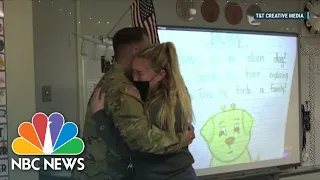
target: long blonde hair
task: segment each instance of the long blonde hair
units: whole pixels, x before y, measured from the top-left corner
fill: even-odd
[[[175,134],[176,132],[175,126],[176,118],[175,119],[176,108],[179,108],[181,112],[181,129],[184,131],[193,121],[193,112],[192,107],[191,98],[186,86],[183,78],[180,72],[178,58],[175,46],[172,42],[165,42],[167,43],[157,44],[153,45],[145,49],[138,53],[138,57],[146,59],[150,61],[150,65],[152,70],[156,73],[158,73],[162,70],[166,71],[166,76],[161,80],[156,88],[152,89],[149,97],[145,105],[146,113],[149,117],[148,110],[156,101],[162,100],[161,107],[157,115],[157,125],[162,129]]]

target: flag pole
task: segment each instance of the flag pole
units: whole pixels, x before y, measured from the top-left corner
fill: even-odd
[[[111,29],[107,35],[107,38],[112,38],[110,36],[111,34],[117,26],[121,21],[127,14],[131,9],[131,6],[129,6],[129,8],[124,12],[120,18],[115,24],[112,29]]]

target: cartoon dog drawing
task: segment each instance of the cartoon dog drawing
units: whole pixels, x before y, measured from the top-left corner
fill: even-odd
[[[253,125],[254,120],[250,114],[246,111],[241,109],[236,109],[236,104],[231,104],[230,109],[227,111],[225,105],[221,107],[222,112],[212,116],[209,118],[201,130],[201,134],[204,139],[207,143],[209,149],[212,155],[210,166],[215,167],[229,165],[252,162],[251,161],[250,151],[249,153],[248,147],[251,137],[251,132]]]

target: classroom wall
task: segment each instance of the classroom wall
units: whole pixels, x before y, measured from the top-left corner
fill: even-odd
[[[56,111],[60,112],[70,121],[78,122],[79,111],[78,110],[77,70],[76,47],[75,37],[70,33],[76,30],[75,8],[75,4],[73,0],[54,1],[44,0],[42,1],[34,1],[33,5],[34,37],[35,59],[35,80],[36,102],[37,111],[41,111],[49,114]],[[52,89],[52,102],[42,102],[42,86],[47,86],[48,84]]]
[[[58,1],[44,0],[33,2],[34,12],[34,19],[35,75],[36,109],[47,113],[58,111],[63,113],[67,119],[79,123],[78,96],[77,64],[76,43],[76,39],[71,33],[76,31],[76,23],[80,23],[81,27],[81,35],[105,35],[109,33],[120,18],[128,9],[133,0],[110,0],[106,1],[96,0],[81,0],[81,18],[79,22],[76,22],[75,11],[75,2],[71,0]],[[207,23],[202,19],[200,11],[200,1],[197,1],[197,15],[193,21],[182,21],[176,14],[175,0],[156,0],[155,5],[157,14],[158,24],[162,25],[191,26],[215,28],[237,29],[285,32],[300,32],[307,37],[307,33],[301,21],[275,21],[263,23],[260,27],[254,27],[248,24],[245,17],[241,24],[234,26],[228,24],[225,20],[223,13],[224,9],[219,10],[222,12],[218,21],[214,23]],[[259,4],[264,11],[302,11],[304,4],[300,1],[296,0],[278,1],[269,0]],[[301,59],[302,65],[301,71],[302,89],[302,101],[309,100],[308,91],[308,61],[305,57]],[[42,102],[41,87],[49,84],[52,88],[52,102]],[[111,33],[112,36],[115,31],[131,24],[130,12],[128,12]],[[302,177],[313,179],[319,177],[320,174],[309,174]],[[316,39],[309,38],[305,38],[304,43],[315,44]],[[227,2],[222,1],[217,1],[222,9]],[[244,1],[239,4],[243,7],[243,11],[246,11]],[[290,177],[285,180],[293,180],[301,177]],[[248,5],[257,1],[246,1]],[[316,148],[319,152],[320,148]]]
[[[7,85],[7,96],[8,132],[8,141],[10,142],[17,137],[17,126],[24,121],[28,121],[36,111],[35,98],[35,89],[34,85],[35,81],[34,70],[34,59],[33,36],[32,5],[31,1],[4,1],[5,24],[4,24],[6,47],[6,67],[7,71],[6,75]],[[10,180],[38,180],[38,173],[31,171],[22,171],[17,170],[9,172]],[[16,158],[16,156],[9,147],[9,158]]]

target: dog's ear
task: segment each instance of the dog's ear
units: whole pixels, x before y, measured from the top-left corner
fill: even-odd
[[[253,126],[253,117],[247,112],[243,110],[242,113],[242,120],[244,132],[247,134],[250,134]]]
[[[213,139],[214,135],[214,127],[215,129],[214,121],[214,117],[216,116],[213,116],[209,118],[202,128],[200,133],[201,133],[202,136],[207,143],[211,143]]]

